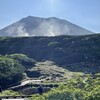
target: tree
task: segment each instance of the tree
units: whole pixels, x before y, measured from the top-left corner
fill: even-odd
[[[18,83],[23,77],[23,69],[22,65],[18,63],[18,62],[13,59],[3,56],[0,56],[0,84],[2,88],[5,88],[11,85],[12,84]]]

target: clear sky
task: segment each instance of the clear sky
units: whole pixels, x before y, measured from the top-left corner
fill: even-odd
[[[46,17],[44,18],[51,17],[57,17],[63,19],[65,19],[69,21],[82,27],[92,31],[95,32],[100,32],[100,0],[0,0],[0,29],[19,20],[22,18],[29,16],[29,15],[37,17]]]

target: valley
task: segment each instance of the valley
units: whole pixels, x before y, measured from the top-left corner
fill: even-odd
[[[99,82],[100,76],[99,78],[100,66],[100,62],[99,60],[100,56],[99,49],[100,51],[99,45],[100,47],[100,35],[98,34],[93,34],[95,35],[75,36],[65,36],[45,37],[39,36],[41,37],[0,37],[0,84],[3,90],[3,91],[0,95],[32,95],[34,96],[30,98],[30,100],[34,100],[31,98],[38,98],[37,100],[41,98],[43,99],[41,100],[48,100],[43,98],[48,98],[49,100],[53,100],[49,98],[55,98],[55,99],[59,98],[61,99],[58,94],[61,94],[64,98],[64,94],[68,95],[70,93],[71,98],[84,98],[88,100],[91,100],[88,98],[93,98],[92,95],[95,95],[95,98],[99,98],[97,94],[99,93]],[[44,89],[43,96],[39,96],[38,93],[38,87],[42,84]],[[77,94],[83,95],[83,97],[79,96],[72,96],[72,94],[74,95],[79,95]],[[64,91],[63,94],[59,91]],[[98,87],[96,88],[92,89],[94,88],[92,87]],[[73,90],[75,94],[72,93]],[[79,91],[79,92],[76,92],[76,90]],[[91,94],[88,93],[91,91]],[[81,88],[82,92],[80,92]],[[92,93],[96,93],[96,95],[94,94]],[[53,95],[57,95],[56,97]],[[82,84],[83,88],[81,86]],[[97,91],[94,90],[97,89]],[[65,98],[67,98],[66,95]]]

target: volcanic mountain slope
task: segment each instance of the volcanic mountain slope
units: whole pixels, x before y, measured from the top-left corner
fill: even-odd
[[[65,20],[59,19],[54,17],[46,18],[42,18],[30,16],[29,16],[25,18],[24,18],[19,21],[0,30],[0,36],[10,36],[14,37],[17,36],[15,37],[20,36],[51,36],[66,35],[82,35],[93,34],[93,32],[87,30],[69,22]]]
[[[52,61],[56,64],[60,66],[68,69],[71,71],[80,71],[78,72],[85,71],[94,71],[99,72],[100,70],[100,34],[96,35],[92,35],[80,36],[64,36],[46,37],[1,37],[0,40],[0,54],[4,55],[8,54],[12,54],[17,53],[25,54],[30,57],[34,59],[39,62],[43,62],[49,60],[47,61]]]

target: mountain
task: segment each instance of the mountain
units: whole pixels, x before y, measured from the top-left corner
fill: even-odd
[[[64,36],[46,37],[0,37],[0,54],[3,55],[18,53],[24,54],[31,58],[32,58],[38,62],[51,61],[55,63],[57,65],[61,67],[63,67],[71,71],[79,72],[92,71],[96,72],[100,72],[100,34],[95,34],[95,35],[77,36]]]
[[[66,35],[83,35],[94,34],[94,33],[78,26],[65,20],[56,18],[54,17],[46,18],[42,18],[30,16],[29,16],[25,18],[24,18],[19,21],[0,30],[0,36],[10,36],[14,37],[21,36],[51,36]]]

